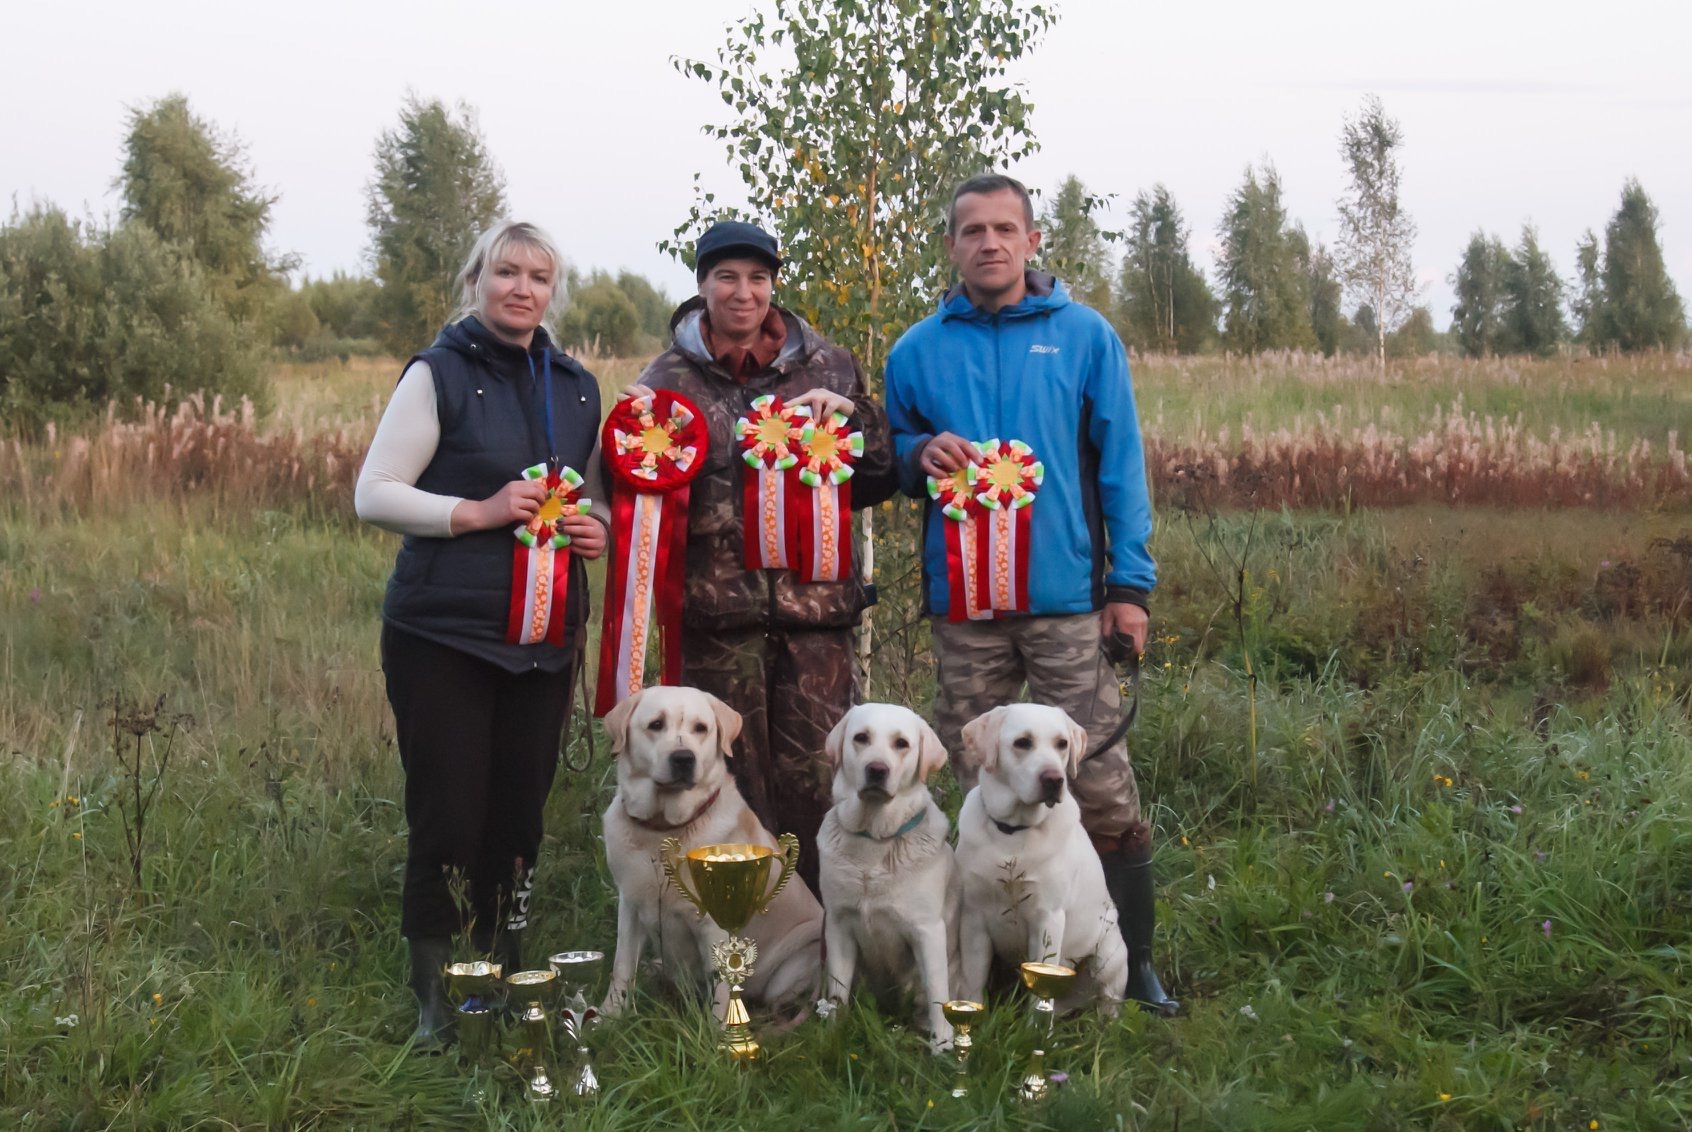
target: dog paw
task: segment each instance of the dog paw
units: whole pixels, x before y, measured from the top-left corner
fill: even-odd
[[[944,1032],[937,1031],[930,1036],[929,1043],[930,1053],[935,1056],[940,1056],[950,1053],[954,1047],[954,1035],[951,1027],[946,1025]]]
[[[829,998],[820,998],[814,1005],[814,1013],[820,1019],[826,1022],[831,1022],[836,1016],[840,1007],[840,1002]]]
[[[620,1016],[627,1007],[627,993],[613,988],[608,994],[597,1010],[600,1018],[612,1018]]]

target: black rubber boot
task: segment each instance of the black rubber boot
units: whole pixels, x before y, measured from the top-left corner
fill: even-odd
[[[451,961],[452,946],[449,937],[408,939],[410,958],[410,984],[419,1004],[419,1021],[414,1037],[414,1050],[425,1053],[438,1053],[454,1040],[453,1012],[447,996],[444,980],[444,969]]]
[[[474,929],[472,933],[472,945],[474,953],[502,966],[502,977],[525,969],[522,964],[522,932],[506,929],[496,933],[485,933]]]
[[[1165,1017],[1173,1017],[1179,1010],[1179,1003],[1165,993],[1153,964],[1153,940],[1155,932],[1155,891],[1149,845],[1143,848],[1124,846],[1101,856],[1108,890],[1118,910],[1120,927],[1129,951],[1129,973],[1126,995],[1147,1011]]]

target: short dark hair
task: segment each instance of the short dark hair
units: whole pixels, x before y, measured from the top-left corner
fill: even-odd
[[[957,185],[953,191],[947,212],[947,234],[955,234],[957,202],[962,196],[974,194],[987,195],[1009,190],[1013,192],[1022,200],[1026,225],[1031,231],[1035,226],[1034,210],[1031,197],[1026,187],[1018,180],[1002,174],[979,174],[969,178]]]

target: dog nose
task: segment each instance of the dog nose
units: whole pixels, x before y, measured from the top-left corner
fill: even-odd
[[[697,757],[693,752],[684,750],[672,752],[668,757],[672,780],[680,782],[692,782],[696,771]]]
[[[1038,779],[1042,793],[1042,800],[1049,805],[1054,804],[1061,798],[1065,780],[1062,774],[1052,771],[1047,771],[1040,774]]]
[[[889,770],[887,765],[877,762],[872,762],[864,765],[864,776],[866,785],[884,786],[888,778]]]

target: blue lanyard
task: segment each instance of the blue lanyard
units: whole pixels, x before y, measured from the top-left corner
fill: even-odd
[[[553,420],[552,373],[550,347],[543,348],[543,365],[545,381],[544,396],[544,418],[548,451],[548,463],[551,470],[556,471],[559,464]],[[536,376],[532,356],[526,353],[532,383]]]

